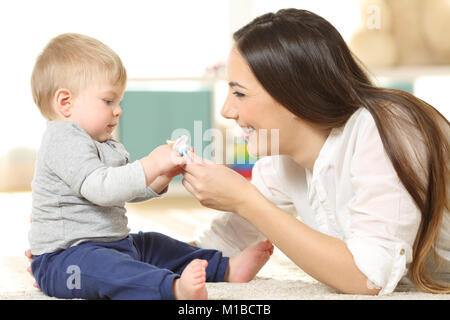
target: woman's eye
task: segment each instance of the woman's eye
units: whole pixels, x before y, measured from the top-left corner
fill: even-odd
[[[236,91],[232,93],[234,94],[232,95],[236,95],[234,96],[241,98],[239,97],[243,97],[246,95],[240,92]]]

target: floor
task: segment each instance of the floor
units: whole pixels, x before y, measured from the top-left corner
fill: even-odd
[[[379,297],[340,294],[310,277],[289,260],[280,250],[276,249],[273,256],[261,270],[255,279],[248,283],[241,284],[221,283],[207,283],[209,299],[224,300],[244,299],[249,300],[256,299],[260,300],[273,299],[278,300],[331,299],[335,300],[344,299],[409,299],[420,300],[429,299],[450,300],[450,295],[434,295],[418,292],[415,288],[399,286],[397,291],[387,296]],[[31,194],[26,192],[18,193],[0,193],[0,204],[3,209],[0,214],[0,299],[51,299],[32,286],[34,280],[26,273],[27,261],[23,254],[28,247],[27,233],[29,228],[29,219],[31,200]],[[145,231],[157,231],[183,241],[192,241],[196,229],[213,218],[215,211],[201,207],[196,200],[182,192],[175,192],[165,198],[157,199],[138,204],[127,204],[130,232]]]

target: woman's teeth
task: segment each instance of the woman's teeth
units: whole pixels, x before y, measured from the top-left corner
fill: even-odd
[[[241,127],[243,132],[246,137],[248,137],[252,135],[255,131],[255,129],[251,127]]]

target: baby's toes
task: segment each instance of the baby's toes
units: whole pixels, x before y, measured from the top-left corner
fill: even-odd
[[[204,272],[208,264],[209,263],[205,260],[197,259],[193,260],[186,268],[187,269],[194,273],[199,273]]]
[[[201,270],[196,270],[193,272],[194,276],[192,277],[196,278],[199,278],[206,277],[206,273],[204,269],[199,269]]]

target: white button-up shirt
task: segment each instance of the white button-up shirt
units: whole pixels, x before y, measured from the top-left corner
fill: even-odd
[[[252,182],[266,198],[285,211],[299,218],[303,223],[316,230],[344,241],[352,255],[357,266],[374,285],[381,287],[380,294],[392,293],[401,278],[406,274],[408,265],[412,260],[412,249],[421,219],[420,211],[398,177],[384,148],[372,115],[365,108],[360,108],[349,119],[343,127],[333,129],[323,146],[315,163],[312,173],[286,156],[268,156],[257,161],[252,172]],[[205,248],[213,248],[223,251],[226,256],[233,256],[246,247],[265,238],[259,231],[244,219],[235,214],[220,213],[208,227],[197,232],[196,241],[199,246]],[[437,251],[445,260],[450,261],[450,221],[448,212],[445,212]],[[449,274],[450,270],[443,270]]]

